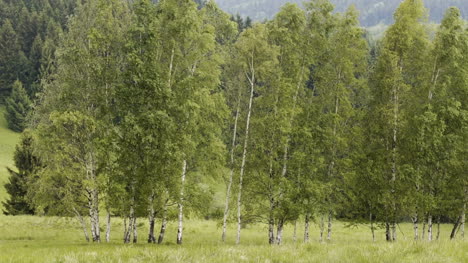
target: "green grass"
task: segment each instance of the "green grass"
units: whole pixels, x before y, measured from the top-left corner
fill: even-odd
[[[176,225],[173,221],[168,227],[165,244],[161,245],[146,244],[147,231],[147,223],[145,219],[139,219],[139,244],[122,245],[123,225],[121,219],[113,219],[111,242],[98,244],[85,243],[79,223],[73,218],[26,216],[13,217],[0,215],[0,262],[373,262],[422,262],[426,263],[437,262],[468,262],[468,242],[460,240],[450,242],[448,238],[451,226],[443,225],[441,231],[441,240],[432,242],[412,240],[412,229],[410,224],[402,224],[399,233],[399,241],[395,243],[388,243],[383,240],[384,234],[382,230],[377,231],[378,242],[372,242],[369,228],[364,226],[357,228],[346,228],[343,223],[335,223],[332,242],[318,243],[319,229],[315,226],[311,228],[311,242],[307,244],[300,243],[303,226],[299,224],[298,243],[292,240],[292,226],[288,225],[285,230],[284,244],[271,246],[267,244],[267,231],[265,225],[253,225],[243,230],[241,246],[235,245],[235,230],[233,225],[229,230],[227,243],[220,243],[220,228],[218,222],[211,221],[189,220],[185,223],[184,242],[182,246],[175,245]],[[12,159],[15,146],[20,135],[7,129],[3,114],[5,109],[0,106],[0,184],[4,185],[8,175],[6,167],[12,167],[13,163]],[[6,199],[6,193],[4,187],[0,187],[0,202]]]
[[[229,230],[226,245],[220,242],[220,228],[215,221],[187,220],[185,225],[184,242],[182,246],[175,245],[176,225],[173,221],[169,226],[164,245],[146,244],[147,230],[147,223],[145,219],[140,219],[139,236],[140,240],[138,244],[123,245],[121,241],[123,227],[121,219],[113,219],[111,243],[94,244],[85,242],[78,224],[74,218],[63,218],[28,216],[12,217],[0,216],[0,262],[387,262],[391,263],[396,262],[468,262],[468,242],[460,240],[448,241],[450,225],[443,225],[441,231],[441,240],[432,242],[422,241],[416,242],[412,240],[412,230],[410,224],[402,224],[398,242],[388,243],[383,240],[384,234],[382,230],[377,231],[378,242],[372,242],[368,227],[347,228],[341,223],[335,223],[332,243],[318,243],[318,229],[315,225],[311,230],[311,242],[307,244],[292,241],[292,226],[287,226],[285,230],[284,244],[271,246],[267,244],[267,234],[265,225],[255,225],[242,230],[242,244],[238,246],[234,245],[235,231],[233,225]],[[299,240],[303,233],[298,231]],[[302,224],[298,229],[302,229]]]
[[[0,106],[0,213],[2,213],[2,206],[1,202],[5,200],[7,196],[5,189],[3,186],[7,180],[8,176],[9,176],[6,167],[13,168],[13,157],[15,146],[19,139],[20,134],[12,131],[7,128],[7,124],[4,115],[5,110],[4,106]]]

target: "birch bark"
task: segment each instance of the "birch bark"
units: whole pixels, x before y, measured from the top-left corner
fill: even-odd
[[[183,164],[181,182],[180,198],[178,206],[179,210],[178,219],[178,225],[177,240],[177,244],[182,244],[183,228],[183,211],[184,193],[184,189],[186,174],[187,165],[187,161],[185,160],[184,159]]]
[[[231,192],[232,182],[233,184],[234,169],[235,165],[234,164],[234,152],[236,144],[237,128],[238,120],[240,112],[240,109],[242,90],[240,87],[239,90],[237,106],[234,124],[231,149],[230,158],[230,162],[231,168],[230,175],[227,188],[225,204],[225,208],[223,218],[222,237],[222,241],[224,242],[226,237],[227,225],[227,220],[229,212],[229,203]]]
[[[250,69],[251,77],[247,76],[249,80],[250,84],[250,94],[248,111],[246,123],[246,130],[245,134],[243,151],[242,160],[239,179],[239,189],[237,203],[237,222],[238,220],[237,229],[237,235],[236,244],[240,244],[241,226],[241,211],[242,191],[243,179],[245,167],[247,151],[248,141],[249,135],[250,121],[252,109],[253,100],[255,84],[256,79],[255,79],[254,56],[253,52],[252,52],[250,64]]]

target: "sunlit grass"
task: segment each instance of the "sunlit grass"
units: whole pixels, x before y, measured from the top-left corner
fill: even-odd
[[[383,230],[377,230],[377,242],[372,242],[371,235],[368,227],[364,226],[357,228],[345,228],[343,223],[336,223],[332,241],[327,243],[318,243],[319,230],[315,225],[311,230],[311,240],[309,244],[302,244],[302,225],[298,224],[298,242],[293,242],[293,227],[289,224],[285,230],[284,244],[271,246],[267,244],[267,231],[265,225],[252,225],[242,231],[242,245],[235,245],[235,235],[234,224],[229,230],[226,244],[220,243],[220,229],[216,221],[186,220],[183,246],[175,245],[176,223],[172,222],[168,228],[166,239],[163,245],[146,244],[147,226],[146,218],[139,219],[139,244],[122,245],[123,226],[121,219],[112,219],[112,243],[91,244],[85,242],[80,228],[75,218],[65,218],[26,216],[12,217],[0,216],[0,262],[468,262],[468,242],[460,240],[452,241],[447,240],[451,225],[443,225],[441,231],[441,239],[433,242],[421,241],[416,242],[412,240],[412,229],[410,224],[402,224],[398,243],[385,243]]]

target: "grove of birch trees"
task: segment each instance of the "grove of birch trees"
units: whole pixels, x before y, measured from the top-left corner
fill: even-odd
[[[319,240],[325,242],[334,239],[334,220],[342,220],[352,224],[369,224],[369,237],[397,241],[398,223],[413,223],[415,239],[463,238],[468,193],[468,25],[457,8],[449,8],[437,30],[428,25],[423,0],[404,0],[394,13],[394,22],[379,40],[370,39],[358,20],[359,12],[352,6],[342,13],[336,12],[329,0],[308,0],[302,8],[295,4],[286,4],[270,21],[240,24],[211,1],[197,3],[191,0],[87,0],[74,3],[75,8],[58,40],[54,55],[45,61],[37,96],[28,98],[19,81],[15,82],[9,104],[19,112],[28,106],[27,126],[15,154],[16,171],[10,170],[10,199],[5,204],[7,214],[19,214],[27,211],[42,215],[75,216],[87,241],[101,242],[119,234],[125,243],[138,242],[142,237],[150,243],[164,243],[168,221],[177,221],[177,244],[183,244],[184,220],[189,217],[201,217],[219,221],[219,239],[242,243],[242,230],[247,225],[265,224],[265,243],[282,244],[284,225],[294,224],[294,239],[310,242],[310,225],[319,224]],[[442,222],[454,225],[450,237],[441,236],[437,228]],[[124,230],[112,228],[112,218],[124,218]],[[141,223],[148,224],[150,233],[138,233]],[[375,237],[376,228],[385,228],[386,237]],[[222,198],[215,206],[214,195]]]

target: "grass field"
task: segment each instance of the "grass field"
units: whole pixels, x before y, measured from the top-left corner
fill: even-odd
[[[2,206],[1,202],[5,200],[6,196],[6,192],[3,186],[7,180],[8,176],[8,173],[5,167],[9,167],[13,168],[13,160],[12,160],[15,147],[20,135],[8,129],[6,121],[4,115],[5,110],[4,106],[0,106],[0,214],[2,211]]]
[[[0,215],[0,262],[390,262],[468,262],[468,242],[460,240],[448,241],[450,225],[443,225],[441,231],[441,240],[432,242],[422,241],[416,242],[412,240],[411,224],[402,224],[399,233],[399,242],[388,243],[383,240],[384,234],[382,230],[377,231],[378,242],[373,243],[371,239],[369,228],[364,226],[357,228],[345,228],[342,223],[336,223],[332,243],[318,243],[319,230],[315,225],[311,230],[311,243],[301,244],[302,231],[298,231],[298,240],[296,244],[292,239],[292,226],[287,226],[283,245],[268,246],[266,236],[266,227],[262,225],[255,225],[242,230],[242,245],[234,245],[234,227],[228,232],[229,238],[225,245],[220,242],[220,228],[215,221],[188,220],[185,225],[184,244],[180,246],[175,244],[176,230],[175,222],[169,225],[164,245],[146,244],[147,230],[145,218],[140,220],[139,236],[140,240],[138,244],[123,245],[121,239],[123,228],[122,221],[114,218],[111,243],[94,244],[85,242],[78,224],[74,218],[63,218],[28,216],[10,217]]]
[[[168,227],[164,245],[145,244],[148,230],[146,219],[139,219],[139,244],[122,245],[123,225],[121,219],[113,219],[111,242],[98,244],[86,243],[78,223],[74,218],[23,216],[12,217],[0,215],[0,263],[7,262],[373,262],[425,262],[468,262],[468,242],[460,240],[448,241],[450,225],[443,225],[441,231],[441,239],[430,243],[426,241],[413,242],[411,224],[402,224],[399,233],[399,241],[395,243],[388,243],[383,240],[384,235],[383,230],[377,231],[378,242],[372,242],[369,228],[365,226],[357,228],[346,228],[343,223],[336,223],[334,227],[333,241],[325,243],[318,243],[319,230],[315,225],[311,230],[311,241],[308,245],[301,243],[303,225],[298,226],[298,241],[294,242],[292,237],[293,227],[288,225],[285,230],[284,244],[271,246],[267,244],[266,225],[252,225],[242,231],[242,245],[235,245],[235,231],[233,225],[229,231],[228,241],[224,244],[220,242],[220,232],[219,221],[186,220],[184,234],[184,243],[181,247],[175,244],[176,225],[173,221]],[[0,184],[3,185],[7,179],[6,166],[13,167],[12,157],[19,135],[7,129],[3,113],[5,108],[0,108]],[[6,195],[4,188],[0,186],[0,201],[5,200]]]

